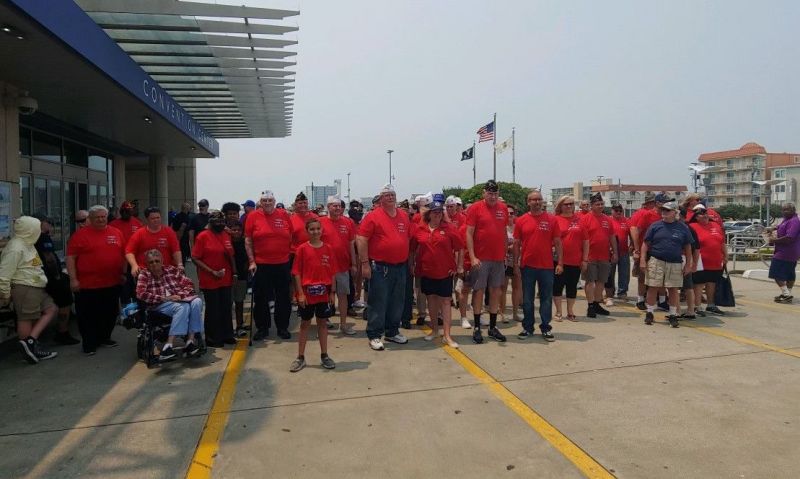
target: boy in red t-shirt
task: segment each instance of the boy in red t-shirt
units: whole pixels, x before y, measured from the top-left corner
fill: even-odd
[[[298,357],[291,363],[290,372],[297,372],[304,368],[306,364],[304,354],[311,319],[316,316],[318,336],[320,344],[322,366],[327,369],[335,369],[335,362],[327,355],[327,321],[333,314],[334,293],[332,287],[335,271],[335,259],[332,249],[321,241],[322,227],[318,218],[310,218],[305,225],[305,230],[308,234],[309,238],[308,242],[298,245],[295,254],[292,270],[298,306],[298,314],[301,319],[298,347]]]

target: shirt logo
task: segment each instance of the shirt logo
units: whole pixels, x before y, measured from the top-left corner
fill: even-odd
[[[398,222],[397,224],[397,228],[399,232],[404,233],[406,232],[406,224],[403,222]]]
[[[110,235],[106,237],[106,243],[109,245],[116,245],[118,244],[118,240],[116,236]]]
[[[158,241],[158,248],[165,248],[167,245],[167,239],[165,238],[159,238]]]

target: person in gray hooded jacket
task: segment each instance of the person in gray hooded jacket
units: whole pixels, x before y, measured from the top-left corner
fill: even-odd
[[[41,360],[55,358],[57,353],[44,350],[39,346],[38,337],[56,315],[58,310],[52,299],[45,290],[47,278],[42,267],[42,261],[34,246],[41,233],[40,221],[34,217],[22,216],[14,222],[14,236],[4,248],[0,257],[0,306],[5,306],[12,301],[17,318],[17,331],[21,351],[25,360],[32,364],[36,364]]]

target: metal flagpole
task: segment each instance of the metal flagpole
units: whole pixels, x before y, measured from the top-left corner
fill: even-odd
[[[494,114],[493,125],[494,134],[493,137],[493,178],[496,182],[497,179],[496,170],[496,146],[497,130],[496,117],[496,113]]]
[[[515,133],[515,129],[513,126],[512,128],[512,182],[515,183]]]
[[[476,147],[476,143],[477,142],[473,141],[473,147],[472,151],[473,155],[473,186],[477,185],[476,184],[476,154],[477,150]]]

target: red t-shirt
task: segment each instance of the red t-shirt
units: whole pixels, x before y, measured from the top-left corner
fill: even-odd
[[[132,216],[128,221],[123,220],[120,218],[115,219],[108,224],[108,226],[114,227],[121,231],[126,242],[127,243],[135,232],[143,226],[140,220]]]
[[[642,243],[649,227],[655,222],[661,220],[661,216],[658,210],[654,208],[649,209],[641,208],[635,212],[629,221],[629,226],[638,228],[638,241],[636,247],[641,248]]]
[[[409,246],[409,240],[413,235],[415,226],[409,219],[407,215],[397,208],[395,217],[390,217],[383,208],[377,208],[364,218],[359,227],[358,235],[368,239],[368,252],[369,258],[376,261],[394,264],[404,263],[408,260]]]
[[[342,216],[337,219],[326,217],[321,218],[322,230],[322,241],[331,247],[335,257],[335,272],[343,272],[348,271],[352,263],[352,259],[350,253],[350,242],[355,239],[355,225],[353,221],[346,217]]]
[[[449,277],[457,271],[457,265],[455,259],[455,253],[465,247],[457,229],[449,223],[442,222],[438,227],[432,230],[427,224],[423,223],[416,228],[415,239],[418,246],[417,250],[416,263],[420,276],[431,279],[441,279]]]
[[[193,258],[200,260],[213,270],[218,270],[225,269],[225,273],[222,278],[218,278],[201,268],[197,268],[198,279],[200,288],[211,290],[231,286],[233,283],[233,272],[230,258],[233,258],[235,254],[228,232],[215,233],[209,230],[204,230],[198,234],[195,240],[194,246],[191,253]]]
[[[334,255],[329,245],[324,243],[318,248],[314,247],[307,241],[297,247],[291,273],[300,277],[307,303],[312,304],[324,303],[328,301],[334,274],[334,266],[335,260]]]
[[[479,260],[494,261],[504,261],[506,255],[507,241],[508,210],[505,203],[498,200],[493,208],[489,207],[483,199],[472,205],[467,212],[466,224],[475,228],[473,233],[474,253]]]
[[[252,239],[254,258],[257,264],[281,264],[289,261],[292,237],[295,233],[288,213],[282,209],[276,209],[270,214],[266,214],[262,209],[250,212],[245,228],[245,236]]]
[[[554,239],[561,236],[558,222],[555,217],[545,212],[536,216],[527,213],[517,218],[513,232],[514,238],[521,241],[521,253],[520,266],[541,269],[553,269],[553,249]]]
[[[723,269],[724,261],[722,247],[725,242],[725,235],[720,225],[710,220],[705,226],[695,222],[690,224],[691,228],[695,231],[698,237],[700,255],[702,260],[704,270],[718,271]]]
[[[126,247],[125,252],[134,254],[136,258],[137,264],[141,267],[146,267],[146,262],[145,253],[152,249],[157,249],[161,252],[163,263],[169,265],[173,264],[173,253],[180,252],[180,248],[176,234],[171,228],[162,226],[158,232],[154,233],[149,230],[145,227],[140,228],[132,236]]]
[[[466,216],[465,214],[461,212],[457,212],[456,214],[451,217],[450,218],[450,223],[459,230],[462,225],[466,224]]]
[[[589,213],[582,216],[580,220],[581,225],[586,231],[589,241],[589,261],[610,261],[611,257],[611,239],[614,234],[614,230],[612,222],[610,218],[604,214],[596,215],[593,213]]]
[[[617,236],[618,250],[619,255],[628,254],[629,250],[629,232],[630,226],[628,218],[624,217],[617,219],[612,216],[611,218],[613,223],[615,235]]]
[[[317,214],[308,210],[305,214],[302,214],[295,212],[290,217],[293,229],[293,232],[291,248],[293,254],[298,246],[308,241],[309,237],[305,226],[307,221],[313,218],[318,218]]]
[[[461,240],[464,245],[464,248],[466,248],[466,230],[467,226],[466,221],[461,224],[458,230],[459,236]],[[469,254],[465,251],[464,255],[463,264],[464,270],[467,271],[471,268],[471,262]]]
[[[116,228],[109,226],[103,229],[87,226],[78,230],[70,237],[67,247],[67,255],[76,257],[77,278],[82,289],[95,289],[111,287],[119,285],[125,262],[125,244],[124,235]]]
[[[556,216],[562,241],[562,258],[564,265],[575,266],[580,266],[582,261],[583,241],[588,239],[585,229],[581,226],[580,221],[581,217],[576,214],[568,218],[561,216]]]

